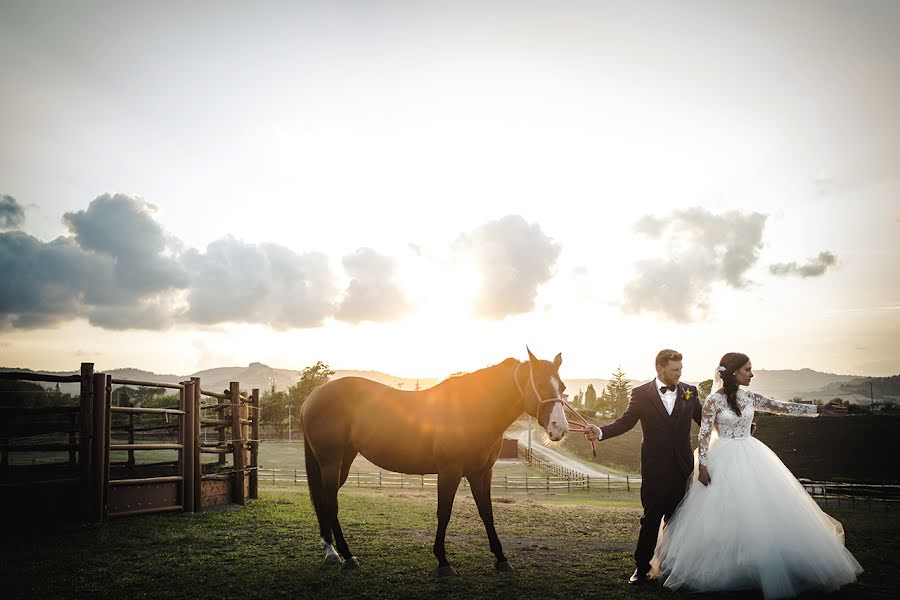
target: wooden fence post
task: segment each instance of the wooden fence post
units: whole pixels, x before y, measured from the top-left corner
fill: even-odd
[[[106,400],[105,395],[106,377],[103,373],[93,374],[92,389],[92,426],[91,447],[91,498],[92,502],[91,521],[100,523],[104,520],[106,513],[104,499],[104,492],[106,484],[104,464],[105,446],[105,436]]]
[[[191,408],[193,417],[192,434],[192,447],[191,451],[193,466],[192,488],[194,512],[200,512],[202,508],[202,485],[203,468],[200,442],[202,433],[201,420],[201,382],[199,377],[192,377],[193,389],[193,395]],[[224,440],[224,429],[219,429],[220,435]],[[224,462],[224,454],[220,454],[219,458]],[[219,443],[224,447],[224,441]],[[216,402],[221,403],[217,398]]]
[[[131,445],[135,444],[134,421],[134,414],[132,413],[128,415],[128,422],[129,426],[128,433],[128,444]],[[133,449],[128,451],[127,465],[131,467],[135,466],[135,454]]]
[[[240,387],[239,382],[230,382],[231,419],[232,427],[233,469],[234,470],[233,485],[233,499],[236,504],[245,505],[244,474],[244,451],[242,439]]]
[[[82,513],[84,521],[90,521],[93,517],[93,512],[91,476],[92,438],[93,412],[92,408],[94,400],[93,395],[93,363],[81,363],[80,402],[80,425],[79,470],[82,483]]]
[[[180,392],[179,401],[179,409],[183,411],[179,421],[179,438],[182,448],[179,452],[179,473],[182,477],[181,494],[181,501],[184,512],[195,512],[193,480],[195,476],[194,470],[193,433],[194,416],[193,405],[193,382],[183,382],[183,386]]]
[[[260,424],[259,408],[260,404],[260,390],[257,388],[253,388],[251,397],[252,401],[251,406],[251,433],[252,439],[250,442],[250,464],[251,470],[249,475],[250,479],[249,486],[249,495],[251,499],[258,499],[258,479],[259,457],[260,436],[259,432]]]
[[[104,441],[104,461],[103,468],[105,485],[103,491],[104,518],[108,520],[110,468],[111,420],[112,376],[108,374],[105,377],[105,384],[104,401],[105,415],[104,422],[105,426]]]
[[[217,400],[218,406],[216,410],[216,419],[220,421],[225,421],[225,400]],[[217,428],[218,444],[219,447],[225,447],[227,443],[226,437],[225,428]],[[220,466],[224,466],[226,463],[226,458],[224,453],[220,453],[217,458],[217,461]]]

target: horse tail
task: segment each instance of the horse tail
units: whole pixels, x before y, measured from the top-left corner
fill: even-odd
[[[304,429],[304,444],[306,475],[309,490],[313,506],[320,524],[325,516],[322,509],[323,493],[323,485],[320,465],[314,454],[308,438]]]

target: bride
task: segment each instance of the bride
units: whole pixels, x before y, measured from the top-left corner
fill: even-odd
[[[831,591],[856,580],[863,568],[845,547],[842,524],[825,514],[775,454],[763,443],[749,435],[755,409],[787,415],[844,415],[847,408],[830,405],[821,406],[779,402],[739,388],[749,385],[754,373],[748,356],[730,352],[721,359],[716,375],[724,382],[721,388],[709,395],[704,404],[699,439],[697,476],[688,482],[689,490],[669,522],[661,528],[650,574],[664,581],[665,587],[699,591],[761,590],[765,598],[793,597],[806,590]]]

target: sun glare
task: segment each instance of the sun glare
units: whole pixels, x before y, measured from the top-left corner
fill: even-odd
[[[443,322],[449,320],[454,321],[471,319],[474,300],[481,284],[481,274],[472,264],[461,262],[447,262],[423,259],[407,266],[409,277],[404,276],[398,279],[407,282],[404,292],[408,299],[416,316]]]

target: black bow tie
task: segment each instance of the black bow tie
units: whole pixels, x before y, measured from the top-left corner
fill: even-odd
[[[661,393],[665,393],[668,391],[676,391],[677,389],[677,385],[675,386],[663,386],[659,388]]]

